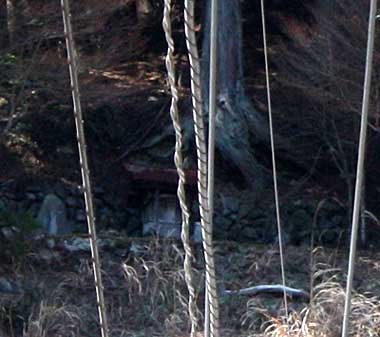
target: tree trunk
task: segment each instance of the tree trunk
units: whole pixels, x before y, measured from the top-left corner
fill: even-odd
[[[8,10],[9,8],[8,14],[9,28],[10,40],[12,44],[16,42],[21,38],[25,39],[27,35],[27,30],[25,27],[26,22],[30,13],[28,0],[8,0]]]
[[[7,0],[0,0],[0,51],[8,46],[9,41],[8,28],[7,4]]]
[[[217,76],[217,101],[216,124],[216,148],[222,156],[239,168],[249,187],[259,192],[265,188],[266,175],[265,170],[256,159],[255,152],[255,145],[269,143],[268,126],[267,122],[252,105],[246,94],[244,89],[242,55],[242,39],[240,5],[240,0],[220,0],[218,11],[218,43]],[[208,110],[209,83],[210,27],[211,1],[209,0],[206,16],[203,45],[202,66],[202,92],[206,114]]]

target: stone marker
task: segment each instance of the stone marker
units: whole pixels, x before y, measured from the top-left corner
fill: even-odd
[[[194,224],[193,241],[197,243],[203,242],[202,241],[202,230],[201,223],[199,222],[195,222]]]
[[[180,239],[181,235],[181,216],[176,195],[166,194],[160,194],[158,190],[155,191],[154,197],[150,199],[142,213],[143,231],[143,235],[148,235],[155,234],[162,237]]]
[[[22,293],[22,290],[19,285],[15,282],[9,280],[4,277],[0,277],[0,293],[11,294],[18,294]]]
[[[64,234],[71,233],[72,229],[67,219],[66,210],[65,204],[61,200],[60,198],[53,194],[48,194],[44,199],[41,207],[38,213],[37,220],[41,223],[43,232],[49,234],[53,235],[58,234]]]

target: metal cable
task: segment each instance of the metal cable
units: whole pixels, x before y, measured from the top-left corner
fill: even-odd
[[[186,42],[190,65],[193,112],[193,116],[197,151],[197,158],[198,192],[199,206],[201,219],[203,250],[204,250],[206,268],[205,325],[205,337],[211,336],[215,337],[219,337],[219,306],[216,277],[214,253],[209,217],[210,212],[209,210],[207,192],[207,155],[203,114],[203,110],[201,90],[200,65],[198,50],[196,41],[194,13],[195,0],[185,0],[185,6],[184,13]]]
[[[265,17],[265,11],[264,0],[261,0],[261,5],[262,27],[263,35],[264,57],[265,61],[266,81],[267,94],[268,110],[269,120],[270,136],[272,159],[273,173],[274,193],[276,213],[279,247],[282,279],[284,303],[285,309],[286,318],[288,321],[288,307],[286,289],[286,283],[284,261],[283,247],[282,230],[280,213],[279,198],[277,179],[277,173],[276,162],[275,149],[274,136],[273,123],[272,112],[271,99],[270,82],[269,71],[268,58],[267,39]]]
[[[342,337],[347,337],[349,333],[349,322],[351,307],[351,299],[354,273],[359,221],[364,173],[364,167],[366,144],[366,139],[368,119],[372,73],[373,55],[374,49],[375,29],[377,6],[377,0],[371,0],[369,19],[368,34],[367,49],[365,75],[363,91],[361,125],[358,152],[358,156],[355,191],[352,225],[351,236],[349,262],[346,291],[346,295],[342,331]]]
[[[82,180],[86,211],[90,243],[91,247],[93,269],[95,286],[97,298],[99,317],[99,321],[102,337],[108,337],[108,328],[105,304],[101,271],[101,265],[98,250],[93,202],[91,188],[90,173],[88,164],[86,144],[84,130],[84,123],[81,106],[76,55],[71,22],[71,17],[69,4],[69,0],[61,0],[62,11],[64,27],[64,32],[66,41],[67,53],[71,84],[73,103],[79,153]]]
[[[182,216],[182,226],[181,237],[185,252],[184,264],[185,278],[189,294],[188,308],[191,325],[191,337],[196,337],[198,326],[196,298],[192,268],[192,263],[193,257],[190,242],[189,226],[190,212],[187,206],[185,187],[185,176],[182,152],[183,138],[178,107],[178,91],[176,85],[174,54],[174,42],[172,37],[171,20],[171,0],[165,0],[163,20],[163,27],[168,47],[167,53],[165,61],[167,70],[169,83],[172,97],[170,111],[176,138],[174,161],[176,166],[179,179],[177,191],[177,195],[179,200]]]

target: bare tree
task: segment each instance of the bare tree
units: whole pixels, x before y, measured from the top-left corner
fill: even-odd
[[[263,190],[266,184],[265,179],[266,174],[264,169],[257,159],[257,145],[269,143],[267,122],[253,106],[245,93],[243,75],[242,48],[242,24],[239,0],[219,0],[218,17],[219,22],[218,26],[217,95],[216,130],[216,146],[223,157],[239,168],[250,188],[258,192]],[[209,73],[210,15],[211,1],[208,2],[204,34],[202,61],[202,72],[203,98],[206,112],[208,111]]]
[[[315,154],[318,148],[322,149],[321,158],[325,160],[323,166],[335,167],[341,179],[346,186],[347,216],[351,218],[351,207],[353,200],[358,134],[359,129],[367,34],[368,10],[369,1],[363,0],[356,2],[335,0],[327,3],[321,1],[315,5],[309,7],[309,11],[314,15],[314,21],[308,35],[297,35],[295,25],[284,25],[288,39],[275,59],[278,71],[277,81],[288,95],[277,94],[283,98],[278,108],[286,112],[286,123],[297,127],[296,147],[303,143],[304,158],[300,157],[303,161],[308,154]],[[374,131],[379,132],[379,73],[375,71],[373,82],[373,100],[370,109],[370,128]],[[374,71],[380,64],[380,49],[376,48],[374,59]],[[289,96],[295,102],[300,102],[297,108],[289,104]],[[376,157],[369,155],[368,165]]]

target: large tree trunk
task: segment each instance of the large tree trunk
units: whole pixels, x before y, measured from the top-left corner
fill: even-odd
[[[23,40],[27,35],[27,28],[24,26],[29,18],[30,13],[28,0],[9,0],[8,3],[8,16],[9,28],[10,40],[12,44],[15,43],[22,38]]]
[[[218,64],[218,79],[216,129],[216,145],[218,153],[226,160],[239,169],[247,184],[247,187],[259,193],[266,187],[266,181],[269,176],[267,170],[256,160],[257,145],[269,144],[267,119],[262,117],[252,105],[246,94],[244,89],[242,55],[242,40],[240,8],[240,0],[219,0]],[[202,90],[205,112],[208,112],[209,73],[210,15],[210,6],[211,0],[207,0],[208,6],[206,12],[202,58]],[[164,139],[173,135],[173,129],[171,124],[166,128],[162,129],[153,137],[147,138],[139,147],[139,151],[143,148],[152,150],[157,158],[153,160],[172,158],[172,153],[166,150],[167,156],[163,157],[162,152],[154,148],[165,140]],[[181,119],[184,135],[184,152],[192,150],[189,144],[193,144],[193,122],[190,114],[183,114]],[[131,152],[123,154],[130,157]]]
[[[242,56],[242,39],[240,5],[240,0],[220,0],[218,11],[218,32],[217,89],[216,136],[216,147],[221,155],[238,167],[249,186],[259,192],[265,187],[265,170],[255,157],[255,145],[269,142],[267,121],[253,107],[244,90]],[[210,36],[210,0],[208,1],[206,16],[203,45],[202,66],[202,88],[205,111],[208,111]]]
[[[0,51],[8,46],[9,41],[8,28],[7,4],[7,0],[0,0]]]

